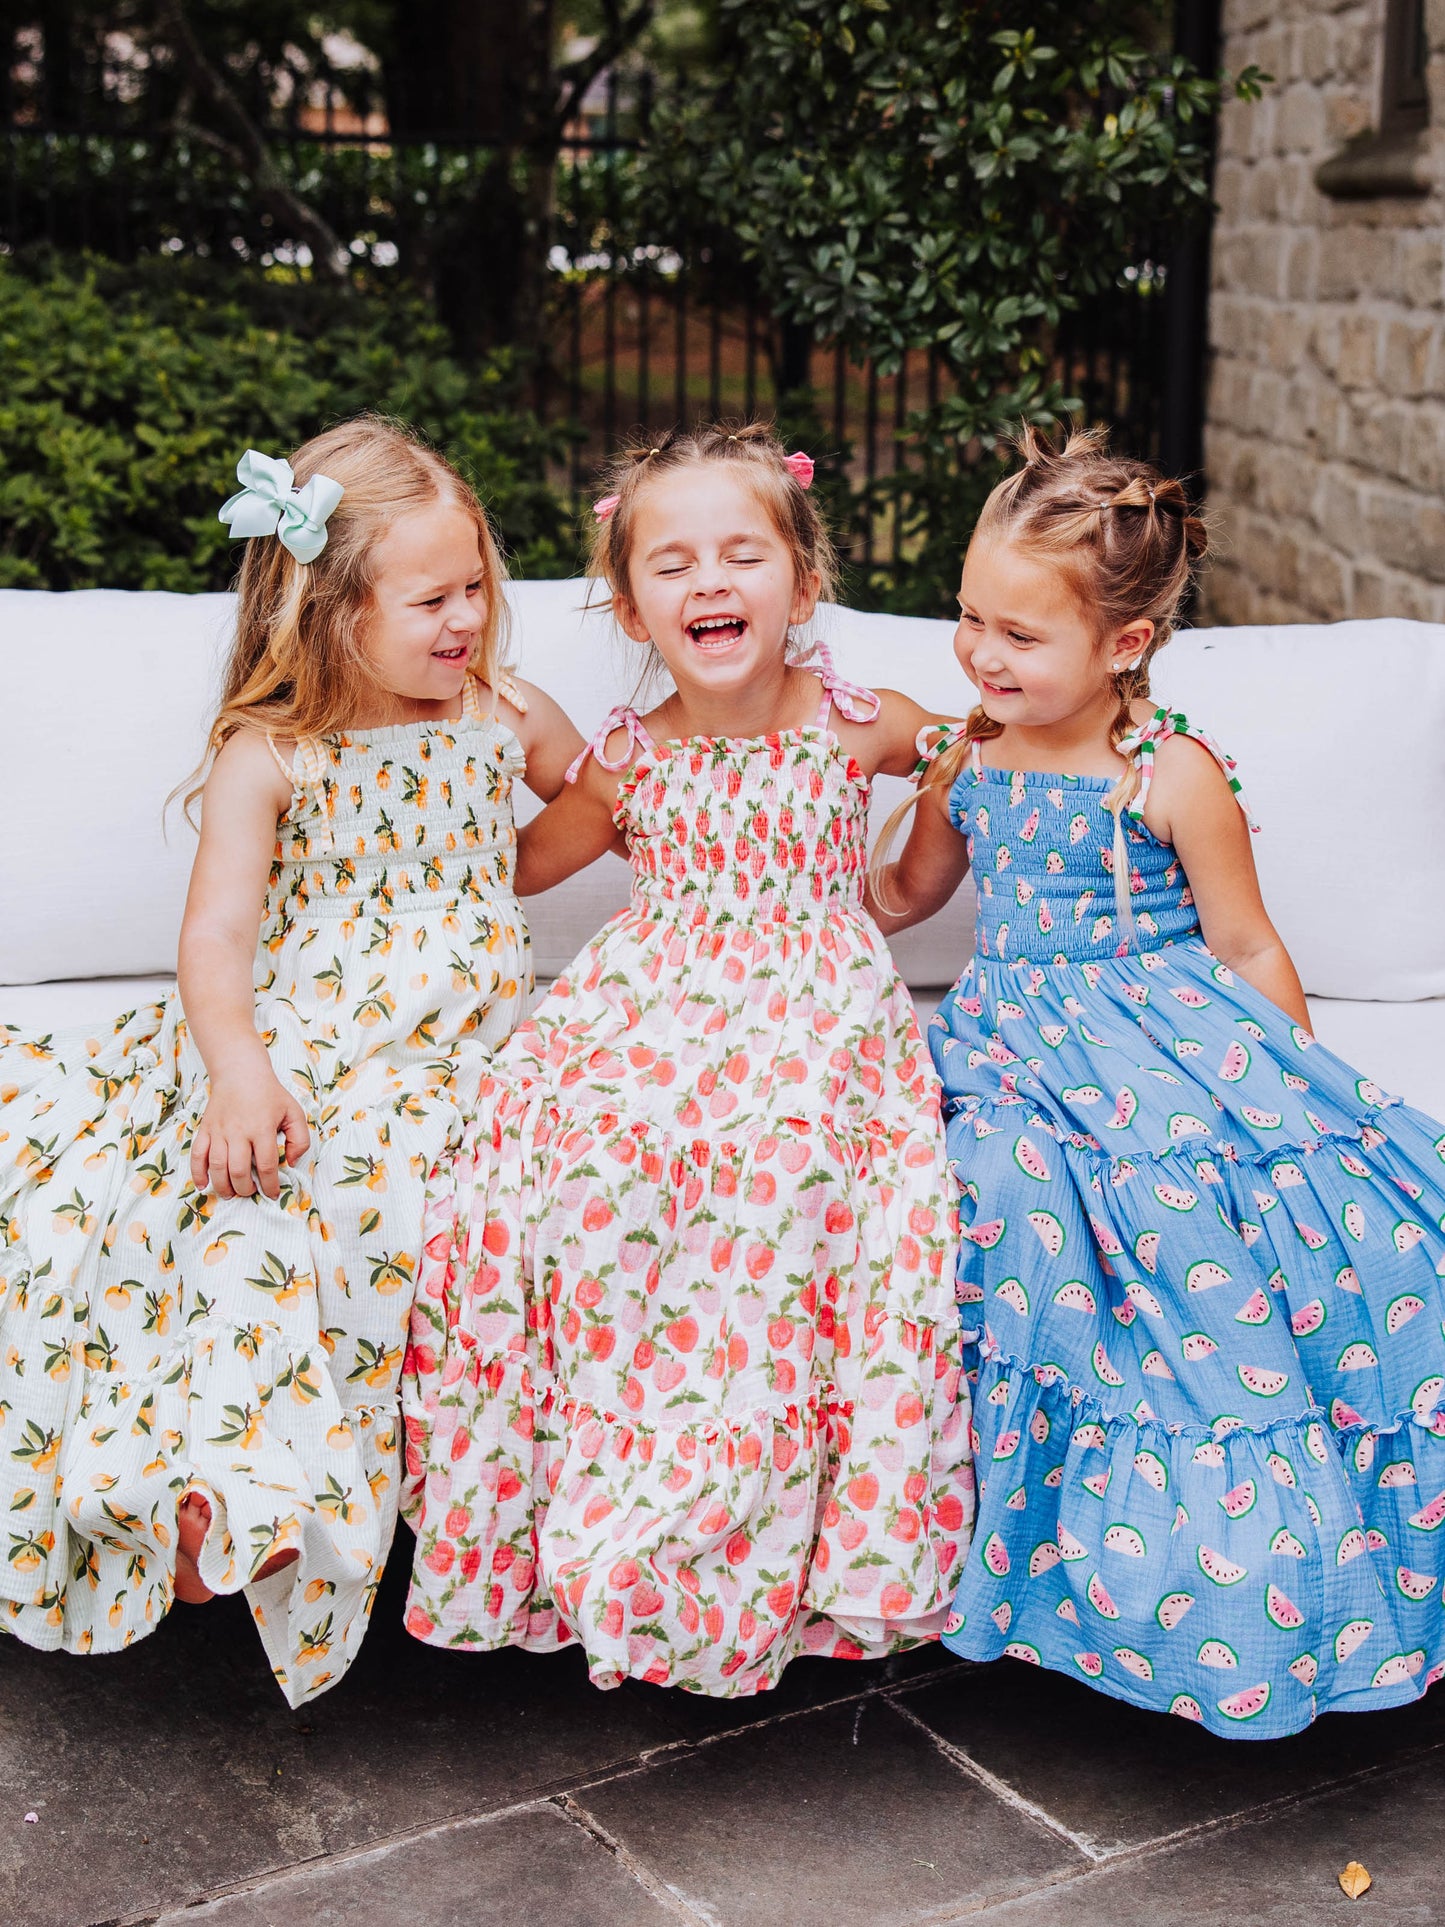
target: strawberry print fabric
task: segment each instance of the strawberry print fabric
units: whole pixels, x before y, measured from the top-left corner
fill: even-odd
[[[419,1538],[408,1624],[419,1638],[456,1648],[584,1646],[597,1685],[635,1677],[719,1695],[767,1689],[797,1653],[868,1657],[938,1635],[955,1585],[973,1505],[953,1282],[957,1225],[933,1076],[907,993],[862,902],[868,781],[823,726],[748,740],[691,739],[653,748],[633,717],[625,725],[640,748],[615,805],[635,871],[632,903],[588,946],[494,1063],[460,1156],[434,1176],[405,1387],[409,1500]]]
[[[1330,1054],[1208,952],[1177,857],[1142,825],[1143,796],[1126,835],[1136,943],[1121,942],[1114,904],[1112,782],[981,768],[976,749],[949,796],[954,823],[967,835],[980,894],[977,955],[934,1021],[929,1042],[944,1085],[950,1155],[965,1182],[959,1279],[965,1317],[980,1327],[974,1404],[980,1516],[946,1643],[975,1660],[1007,1654],[1087,1679],[1108,1693],[1240,1737],[1288,1735],[1324,1711],[1377,1709],[1417,1697],[1445,1668],[1440,1586],[1445,1574],[1445,1134]],[[1161,710],[1143,735],[1148,747],[1189,723]]]
[[[418,1265],[425,1171],[461,1133],[458,1100],[523,1011],[530,975],[525,926],[510,884],[515,842],[509,795],[523,758],[512,732],[482,716],[470,683],[465,720],[335,735],[299,746],[294,800],[280,827],[256,959],[256,1021],[278,1075],[304,1106],[312,1142],[273,1200],[198,1194],[189,1178],[190,1145],[209,1087],[177,993],[94,1034],[25,1037],[0,1029],[0,1517],[0,1625],[32,1645],[84,1653],[117,1650],[152,1630],[172,1603],[177,1504],[188,1486],[206,1493],[214,1514],[200,1569],[213,1590],[234,1591],[273,1553],[296,1547],[300,1561],[248,1591],[275,1676],[293,1706],[335,1683],[358,1648],[395,1523],[399,1478],[398,1378]]]

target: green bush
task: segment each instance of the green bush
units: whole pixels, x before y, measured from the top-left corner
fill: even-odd
[[[465,368],[449,356],[444,332],[420,300],[368,297],[159,259],[126,268],[96,260],[54,260],[22,268],[0,261],[0,586],[65,590],[98,587],[195,591],[227,586],[237,553],[216,515],[246,446],[282,454],[337,420],[372,408],[409,422],[452,458],[486,502],[518,573],[565,576],[576,566],[576,535],[569,508],[545,480],[546,463],[563,453],[560,431],[544,429],[516,406],[517,375],[507,355]]]

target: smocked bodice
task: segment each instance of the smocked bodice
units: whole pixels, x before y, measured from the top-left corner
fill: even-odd
[[[268,913],[274,918],[296,914],[360,918],[512,895],[516,838],[511,806],[511,788],[526,766],[518,740],[507,725],[480,713],[469,683],[466,712],[461,719],[394,726],[307,739],[298,745],[292,769],[292,804],[280,822],[268,893]]]
[[[860,908],[867,861],[868,780],[827,729],[809,728],[756,738],[688,739],[638,759],[620,789],[615,816],[626,837],[634,875],[634,905],[647,914],[690,921],[787,921]]]
[[[633,870],[633,905],[640,913],[682,923],[787,922],[861,910],[867,866],[869,780],[828,725],[834,708],[853,722],[872,722],[880,712],[878,693],[840,677],[825,646],[818,644],[806,667],[820,679],[821,699],[814,723],[806,727],[747,737],[691,737],[655,744],[635,709],[619,708],[610,713],[567,774],[575,782],[588,755],[609,771],[621,773],[613,817],[626,839]],[[616,730],[625,738],[620,758],[609,757],[607,743]]]
[[[1014,771],[982,766],[978,744],[949,792],[949,818],[966,838],[978,895],[977,946],[980,957],[1038,962],[1093,961],[1154,949],[1201,934],[1192,892],[1174,847],[1160,841],[1144,824],[1156,746],[1170,735],[1188,735],[1213,754],[1244,807],[1232,760],[1181,715],[1161,709],[1119,746],[1139,766],[1139,788],[1118,814],[1105,805],[1117,786],[1115,778]],[[950,736],[944,735],[929,754],[936,755]]]

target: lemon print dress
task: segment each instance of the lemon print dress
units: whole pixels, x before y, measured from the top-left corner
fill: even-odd
[[[488,714],[469,679],[461,721],[417,723],[304,740],[286,768],[294,793],[279,828],[255,964],[256,1021],[278,1076],[305,1108],[311,1145],[294,1167],[283,1166],[280,1198],[218,1199],[192,1186],[188,1158],[209,1086],[178,995],[118,1019],[105,1033],[31,1037],[0,1026],[0,1626],[37,1648],[111,1652],[151,1632],[173,1599],[177,1507],[187,1489],[205,1494],[214,1514],[199,1570],[216,1592],[244,1588],[281,1689],[294,1706],[336,1682],[359,1647],[398,1509],[398,1380],[415,1277],[427,1170],[460,1137],[459,1095],[477,1090],[484,1063],[522,1016],[531,981],[526,929],[513,889],[512,786],[525,766],[516,736]],[[288,1547],[298,1560],[254,1586],[250,1575]]]

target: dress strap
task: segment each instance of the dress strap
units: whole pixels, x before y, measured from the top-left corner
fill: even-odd
[[[915,742],[918,758],[911,776],[916,783],[922,780],[945,752],[964,740],[967,729],[966,719],[948,723],[926,725],[918,732]]]
[[[830,651],[826,644],[819,642],[809,665],[819,677],[824,689],[815,726],[828,728],[832,709],[835,705],[847,720],[857,723],[868,723],[876,720],[881,710],[881,698],[873,688],[848,681],[837,673]]]
[[[319,820],[314,847],[317,854],[333,852],[335,845],[326,786],[327,759],[318,739],[311,736],[298,736],[292,761],[288,763],[278,748],[272,735],[268,732],[264,740],[277,765],[291,785],[291,809],[300,804],[309,793],[313,799]]]
[[[565,781],[570,784],[576,783],[590,754],[601,768],[613,774],[619,774],[628,769],[638,756],[648,754],[656,757],[659,752],[637,712],[629,707],[617,707],[610,712],[565,773]],[[605,746],[609,736],[619,728],[624,731],[627,739],[622,756],[616,761],[608,757]]]
[[[1184,713],[1169,711],[1161,705],[1152,716],[1127,734],[1118,745],[1119,753],[1139,768],[1140,782],[1135,795],[1126,807],[1127,813],[1137,820],[1142,819],[1152,783],[1155,753],[1159,744],[1172,736],[1188,736],[1208,751],[1220,766],[1252,832],[1257,833],[1259,827],[1252,814],[1237,775],[1237,764],[1208,734],[1190,723]]]

